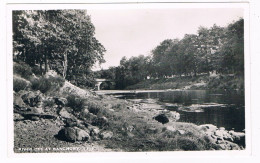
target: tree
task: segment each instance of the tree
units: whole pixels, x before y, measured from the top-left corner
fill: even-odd
[[[237,21],[233,23],[228,26],[225,35],[225,39],[223,40],[223,44],[221,48],[220,49],[220,53],[223,57],[222,58],[222,62],[223,72],[228,73],[234,73],[238,75],[243,75],[244,73],[244,21],[242,18]]]
[[[83,80],[87,79],[91,74],[90,68],[97,62],[104,62],[103,56],[105,51],[105,49],[94,36],[95,32],[95,28],[85,10],[37,10],[33,11],[13,11],[13,40],[15,59],[22,60],[31,65],[40,64],[41,69],[44,62],[45,72],[50,68],[55,70],[69,80],[73,80],[77,84],[81,83],[84,86],[84,81],[78,82],[83,75],[82,81]]]
[[[148,75],[148,64],[149,58],[144,56],[145,55],[140,55],[136,57],[130,57],[132,58],[128,59],[125,57],[123,57],[120,61],[120,66],[117,67],[115,73],[116,78],[117,88],[122,89],[129,85],[132,85],[137,83],[146,79]]]
[[[199,56],[197,49],[197,41],[198,37],[195,35],[190,35],[186,34],[179,44],[180,47],[178,52],[181,53],[178,55],[182,55],[182,58],[178,62],[182,63],[182,65],[179,65],[183,67],[181,71],[181,75],[183,72],[185,75],[194,73],[195,77],[196,76],[199,70],[200,61]]]
[[[152,57],[155,68],[157,70],[156,72],[156,76],[159,77],[164,77],[168,75],[169,75],[170,65],[167,54],[171,48],[173,44],[173,40],[169,39],[167,39],[162,42],[153,50],[152,51]]]

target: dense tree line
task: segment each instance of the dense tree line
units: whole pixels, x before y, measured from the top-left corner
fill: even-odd
[[[87,15],[86,10],[18,10],[13,12],[13,57],[16,62],[24,62],[33,67],[39,68],[39,73],[44,74],[50,69],[57,71],[62,76],[73,83],[80,86],[90,86],[93,82],[93,74],[90,68],[97,62],[104,62],[103,56],[105,51],[105,49],[94,36],[95,32],[94,26],[91,22],[90,16]]]
[[[226,74],[243,75],[244,73],[244,21],[242,18],[237,21],[230,24],[226,27],[221,27],[214,24],[211,28],[199,27],[197,34],[187,34],[181,39],[167,39],[163,41],[156,47],[152,50],[150,55],[148,57],[141,55],[137,57],[132,57],[128,59],[125,57],[122,58],[118,67],[113,67],[106,70],[102,70],[96,73],[103,78],[108,78],[113,79],[116,81],[118,89],[122,89],[129,85],[135,84],[148,78],[164,78],[176,76],[196,76],[199,74],[205,74],[210,75],[210,73]]]

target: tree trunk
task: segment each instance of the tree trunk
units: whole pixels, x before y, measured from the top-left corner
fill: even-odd
[[[26,50],[27,49],[23,48],[23,60],[25,63],[27,59],[26,56]]]
[[[45,75],[48,71],[48,58],[46,53],[45,55],[45,59],[44,57],[45,61]]]
[[[42,68],[42,60],[40,60],[40,70],[41,76],[43,71]]]
[[[65,79],[66,78],[67,66],[67,52],[65,52],[64,55],[63,68],[64,68],[63,71],[63,78]]]

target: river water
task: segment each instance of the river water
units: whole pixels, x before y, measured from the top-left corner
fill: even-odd
[[[198,90],[173,90],[175,91],[141,92],[133,91],[129,92],[113,93],[108,93],[109,91],[104,94],[109,94],[121,99],[133,100],[137,101],[140,100],[149,99],[153,101],[157,104],[171,111],[176,111],[180,113],[180,119],[177,121],[185,122],[189,122],[194,123],[198,125],[205,124],[212,124],[218,127],[224,127],[228,130],[234,129],[236,131],[243,131],[245,128],[245,108],[244,93],[240,91],[227,91],[219,90],[221,91]]]

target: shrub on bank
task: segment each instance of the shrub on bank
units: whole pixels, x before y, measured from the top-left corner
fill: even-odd
[[[52,108],[55,104],[55,102],[53,98],[48,98],[44,100],[43,101],[43,105],[44,109],[46,107]]]
[[[233,90],[237,89],[242,90],[244,89],[244,81],[243,77],[237,76],[220,76],[218,77],[214,77],[209,79],[208,84],[208,89],[222,89]]]
[[[37,76],[41,76],[42,74],[42,72],[39,66],[33,66],[32,68],[32,72]]]
[[[24,90],[30,85],[23,79],[14,77],[13,82],[13,89],[15,92],[19,92],[20,90]]]
[[[96,115],[102,110],[102,106],[97,102],[93,101],[92,102],[88,102],[87,105],[89,112]]]
[[[52,91],[56,91],[61,87],[64,85],[65,81],[66,80],[59,76],[54,77],[50,76],[48,78],[44,77],[41,77],[37,79],[34,79],[31,81],[32,85],[32,89],[35,90],[39,90],[43,93],[52,92]]]
[[[32,70],[30,66],[22,62],[20,63],[15,63],[14,61],[13,69],[13,73],[16,74],[17,74],[26,79],[29,79],[32,74]]]
[[[73,95],[74,94],[67,96],[67,106],[72,108],[75,112],[79,112],[83,110],[85,106],[85,99],[80,97],[81,96]]]

